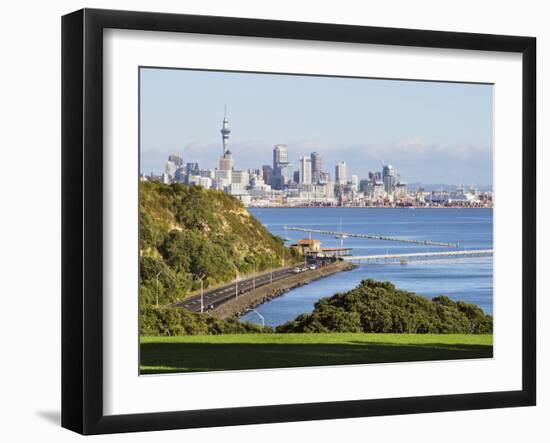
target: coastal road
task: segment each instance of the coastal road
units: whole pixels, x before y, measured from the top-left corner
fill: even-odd
[[[205,290],[203,294],[204,312],[214,309],[224,303],[236,297],[236,284],[234,281],[227,285],[213,289]],[[264,274],[258,275],[254,278],[245,278],[237,282],[237,290],[239,296],[254,289],[271,283],[271,273],[269,272]],[[183,307],[194,312],[201,312],[201,295],[199,294],[171,304],[172,307]],[[295,274],[293,270],[297,267],[303,269],[305,264],[303,264],[273,271],[273,282],[280,280]],[[311,272],[309,269],[301,272]]]

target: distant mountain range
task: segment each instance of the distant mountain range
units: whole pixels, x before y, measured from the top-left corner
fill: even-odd
[[[406,187],[410,190],[414,190],[420,187],[424,188],[426,192],[438,191],[442,190],[449,191],[456,191],[460,187],[459,185],[445,184],[442,183],[438,184],[425,184],[418,182],[413,183],[408,183]],[[492,185],[479,185],[473,184],[473,187],[479,191],[484,192],[489,192],[493,189]],[[470,188],[470,184],[464,184],[461,186],[465,189]]]

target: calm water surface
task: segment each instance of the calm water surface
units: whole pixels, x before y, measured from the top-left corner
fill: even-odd
[[[401,209],[345,208],[253,208],[249,210],[275,235],[291,238],[291,242],[308,237],[307,233],[289,230],[285,234],[284,225],[338,231],[342,222],[342,231],[446,242],[459,243],[461,249],[488,249],[493,247],[492,228],[492,209]],[[279,297],[256,308],[265,318],[266,325],[276,326],[293,319],[299,314],[312,311],[314,303],[321,298],[356,287],[361,280],[368,278],[392,282],[398,287],[430,298],[444,293],[454,300],[462,300],[477,304],[487,313],[493,313],[493,257],[431,260],[411,262],[405,265],[394,263],[362,264],[355,270],[339,273],[292,290]],[[352,255],[369,255],[391,253],[407,253],[429,251],[444,251],[448,248],[354,238],[344,239],[344,247],[352,247]],[[314,234],[322,243],[321,247],[340,247],[340,240],[330,236]],[[260,323],[259,317],[253,312],[243,316],[242,320]]]

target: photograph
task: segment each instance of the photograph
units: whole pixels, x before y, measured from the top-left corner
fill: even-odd
[[[493,358],[493,230],[494,84],[283,73],[210,70],[155,66],[138,67],[139,84],[139,216],[139,371],[140,375],[372,364],[404,364],[412,362]],[[521,187],[520,164],[516,180]]]

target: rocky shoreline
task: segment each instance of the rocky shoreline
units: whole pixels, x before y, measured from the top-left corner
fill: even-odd
[[[344,261],[340,261],[321,268],[301,274],[297,274],[279,281],[258,288],[241,295],[237,299],[233,299],[221,305],[208,313],[212,316],[220,319],[224,319],[241,316],[248,310],[282,295],[292,289],[308,284],[313,281],[322,278],[327,277],[338,272],[349,271],[357,266]]]

